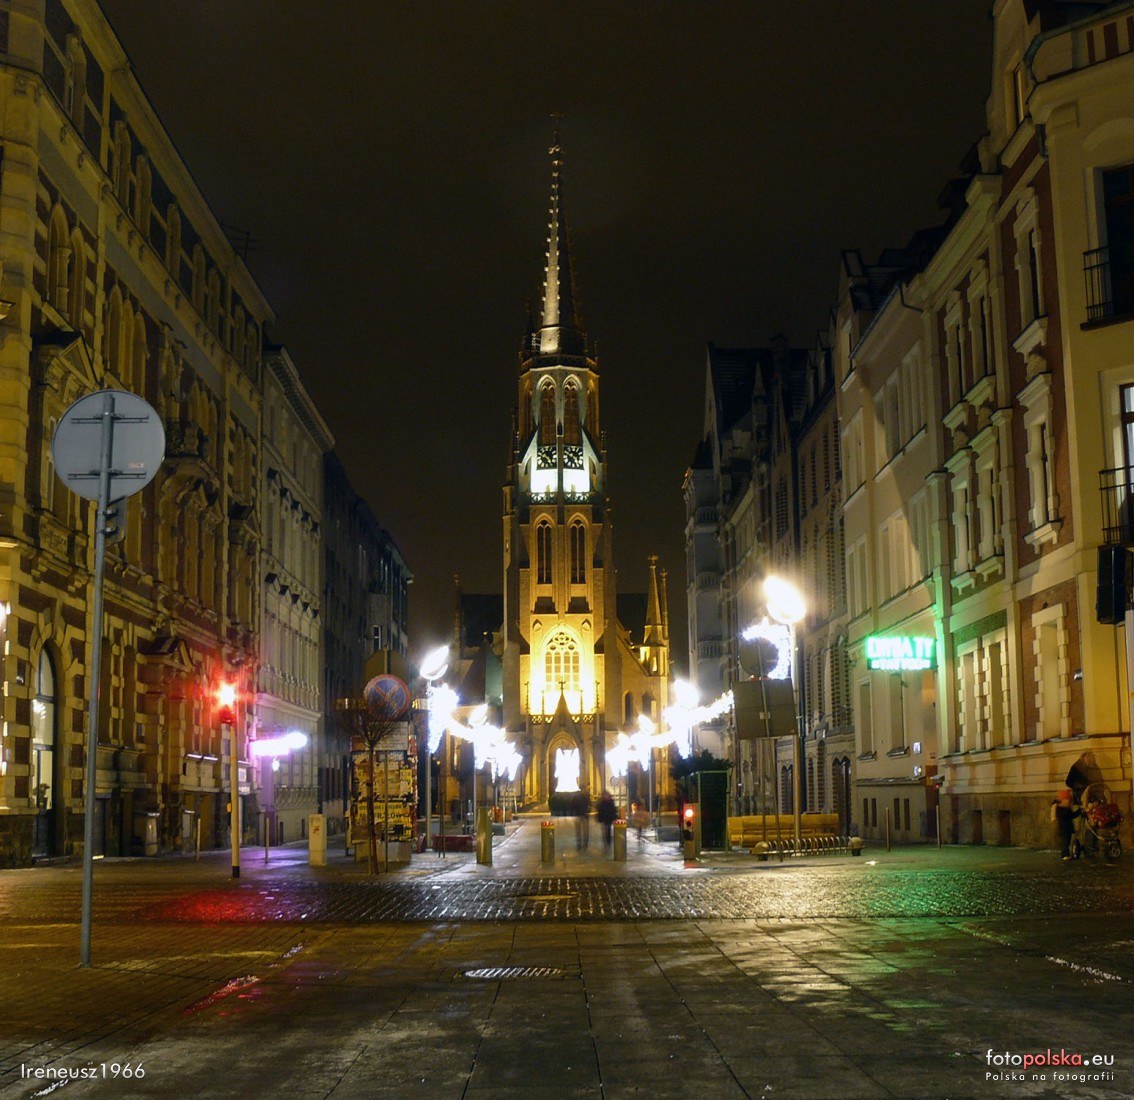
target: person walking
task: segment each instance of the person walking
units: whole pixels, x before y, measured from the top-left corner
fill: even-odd
[[[591,806],[591,799],[587,788],[584,784],[575,794],[572,801],[572,806],[576,820],[576,845],[578,850],[588,849],[590,828],[589,817]]]
[[[610,792],[604,789],[599,801],[596,815],[602,827],[604,848],[608,850],[612,847],[613,835],[612,830],[613,824],[617,817],[617,808]]]
[[[633,802],[630,820],[632,827],[636,830],[638,843],[638,849],[642,850],[644,846],[644,830],[648,822],[648,815],[639,802]]]
[[[1054,817],[1061,846],[1061,857],[1063,861],[1069,861],[1073,858],[1071,850],[1071,843],[1075,826],[1075,818],[1081,815],[1082,811],[1074,804],[1073,791],[1069,788],[1064,788],[1058,792],[1054,805]]]

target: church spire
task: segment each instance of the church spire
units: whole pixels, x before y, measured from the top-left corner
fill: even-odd
[[[648,557],[650,574],[647,617],[645,625],[644,644],[648,646],[659,646],[664,644],[665,636],[665,627],[662,614],[657,575],[657,555],[652,554]]]
[[[536,350],[540,355],[556,355],[581,356],[585,354],[585,340],[576,311],[566,218],[562,207],[561,188],[562,151],[557,120],[550,155],[552,159],[552,181],[543,301]]]

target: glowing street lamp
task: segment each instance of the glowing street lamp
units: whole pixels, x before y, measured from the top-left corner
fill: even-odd
[[[791,632],[791,653],[795,655],[795,625],[806,615],[806,603],[802,594],[792,583],[775,576],[768,576],[764,581],[764,594],[767,611],[773,618],[787,626]],[[793,822],[795,849],[799,852],[801,845],[801,800],[802,788],[801,781],[802,755],[800,741],[802,731],[797,726],[792,735],[793,753]]]
[[[432,756],[440,742],[444,727],[434,707],[435,682],[441,679],[447,673],[449,657],[449,646],[443,645],[430,651],[421,662],[420,673],[427,682],[426,696],[427,704],[427,744],[425,806],[425,840],[427,848],[431,843],[431,786]],[[453,707],[456,703],[456,696],[453,692]],[[448,714],[451,714],[453,708],[449,707]]]

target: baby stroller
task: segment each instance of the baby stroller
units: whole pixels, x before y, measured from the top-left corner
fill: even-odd
[[[1077,828],[1070,846],[1071,856],[1090,855],[1100,853],[1110,860],[1117,860],[1123,852],[1118,829],[1124,817],[1114,800],[1108,787],[1103,782],[1096,782],[1087,786],[1082,792],[1080,798],[1081,815],[1076,818]]]

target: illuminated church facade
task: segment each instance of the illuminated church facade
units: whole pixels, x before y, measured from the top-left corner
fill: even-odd
[[[525,758],[521,802],[542,806],[555,790],[570,790],[577,752],[579,781],[594,795],[613,785],[605,754],[619,732],[636,730],[640,714],[660,724],[669,699],[669,636],[664,573],[650,557],[648,594],[619,597],[614,559],[605,441],[600,418],[600,375],[577,313],[561,187],[561,154],[557,141],[552,150],[552,183],[542,309],[530,322],[520,354],[518,396],[503,501],[503,702],[505,727]],[[666,754],[655,752],[655,797],[670,788]],[[643,775],[630,776],[630,796],[646,797]]]

